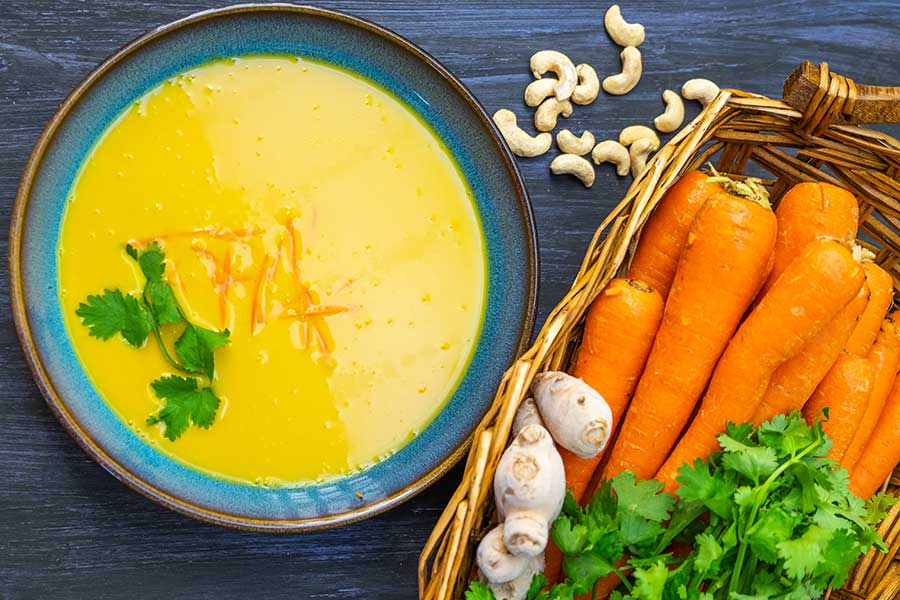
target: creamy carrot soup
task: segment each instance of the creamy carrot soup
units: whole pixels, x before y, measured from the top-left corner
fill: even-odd
[[[469,189],[441,141],[404,104],[368,81],[325,64],[279,56],[252,56],[211,62],[168,80],[132,104],[103,135],[86,159],[70,192],[58,249],[62,304],[71,340],[95,387],[129,427],[163,452],[195,468],[224,477],[267,485],[307,482],[353,472],[390,454],[421,432],[451,394],[466,367],[481,324],[486,284],[484,241]],[[125,245],[143,252],[157,244],[165,255],[164,276],[187,320],[209,330],[229,330],[230,344],[216,349],[214,377],[207,382],[197,373],[198,386],[208,384],[220,401],[208,428],[193,424],[174,440],[166,438],[164,422],[153,422],[165,404],[150,383],[164,376],[183,375],[166,361],[152,332],[136,349],[118,335],[105,340],[92,336],[76,311],[88,296],[115,289],[139,299],[146,279]],[[184,324],[160,325],[161,340],[171,356]]]

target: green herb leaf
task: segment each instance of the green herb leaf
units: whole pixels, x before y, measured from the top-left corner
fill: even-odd
[[[533,577],[526,595],[526,600],[543,600],[547,595],[541,590],[549,583],[543,573],[536,573]]]
[[[664,562],[660,561],[653,566],[644,568],[635,569],[634,574],[636,584],[632,595],[637,600],[662,600],[665,584],[668,577],[669,571]]]
[[[747,539],[751,548],[762,561],[775,564],[778,560],[778,544],[791,539],[794,529],[797,524],[797,519],[778,506],[774,506],[766,511],[754,526]]]
[[[723,549],[712,535],[706,533],[696,536],[695,541],[697,552],[694,563],[696,567],[701,573],[713,575],[717,572],[718,560],[723,556]]]
[[[155,241],[139,254],[137,260],[141,270],[148,282],[161,280],[164,274],[165,266],[164,262],[165,256],[161,248]]]
[[[799,580],[811,575],[822,561],[825,549],[833,536],[832,532],[816,525],[811,525],[800,538],[790,540],[779,543],[777,547],[779,555],[784,559],[785,570],[789,577]]]
[[[636,515],[652,521],[661,522],[667,519],[675,501],[673,496],[663,491],[663,484],[655,480],[636,481],[635,475],[629,471],[625,471],[613,478],[611,484],[618,498],[617,515],[630,514]]]
[[[723,518],[730,518],[733,504],[732,497],[735,491],[735,485],[722,477],[712,477],[709,463],[698,458],[692,466],[687,464],[681,466],[677,480],[680,484],[678,494],[682,500],[688,502],[697,501],[702,503],[715,514]]]
[[[886,517],[889,510],[897,503],[898,499],[896,496],[882,493],[877,493],[870,498],[866,505],[866,521],[870,524],[878,524]]]
[[[151,308],[155,316],[157,323],[161,325],[179,323],[183,321],[173,290],[169,284],[161,280],[153,280],[147,282],[145,289],[145,293],[149,296]]]
[[[148,418],[148,424],[163,422],[165,426],[164,436],[170,440],[174,441],[184,433],[191,423],[203,428],[208,428],[214,421],[220,401],[209,387],[199,387],[196,379],[172,375],[163,377],[152,382],[151,386],[158,397],[167,404],[156,414]]]
[[[475,581],[471,581],[464,595],[465,600],[495,600],[493,593],[487,585],[481,582]]]
[[[570,517],[565,515],[560,515],[554,522],[551,529],[551,534],[554,542],[563,554],[574,554],[582,551],[587,541],[588,532],[586,525],[579,523],[574,523]]]
[[[722,465],[726,468],[736,471],[757,484],[764,478],[771,474],[779,466],[776,454],[772,449],[766,446],[751,446],[743,443],[727,435],[719,435],[719,442],[725,452],[722,458]]]
[[[230,334],[227,329],[221,332],[209,330],[189,323],[183,334],[175,343],[175,350],[185,369],[191,372],[202,372],[211,380],[214,375],[214,349],[228,344]]]
[[[132,295],[124,295],[118,290],[112,290],[106,289],[102,295],[89,295],[86,303],[81,303],[76,311],[76,315],[82,319],[83,324],[89,328],[90,335],[104,340],[108,339],[117,333],[121,333],[124,339],[131,345],[139,348],[147,338],[154,325],[152,317],[141,302]]]

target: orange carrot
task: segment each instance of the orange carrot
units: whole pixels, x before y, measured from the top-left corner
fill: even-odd
[[[856,237],[859,218],[858,200],[849,191],[831,184],[816,182],[803,182],[792,187],[782,198],[775,211],[778,224],[778,236],[774,252],[773,268],[762,291],[762,295],[772,286],[774,282],[795,258],[801,254],[808,243],[823,237],[831,238],[844,242],[852,242]]]
[[[778,414],[786,414],[802,408],[836,360],[858,321],[860,316],[868,302],[868,289],[864,284],[854,298],[813,338],[808,342],[798,354],[781,365],[772,376],[762,400],[752,420],[758,425]]]
[[[891,276],[883,269],[873,263],[866,262],[863,266],[866,278],[866,282],[870,292],[870,300],[858,323],[845,347],[849,353],[859,356],[865,356],[874,343],[886,313],[889,309],[893,299],[893,281]]]
[[[587,315],[582,343],[572,374],[581,378],[603,396],[612,411],[614,428],[619,423],[643,370],[662,317],[663,301],[659,294],[640,281],[614,279],[604,289],[592,305]],[[583,459],[567,453],[563,455],[567,487],[572,488],[575,498],[581,500],[600,458]]]
[[[867,499],[879,489],[900,461],[900,443],[896,443],[900,436],[900,377],[896,377],[894,381],[877,424],[860,457],[851,471],[850,489],[859,497]]]
[[[848,303],[856,296],[864,281],[863,270],[848,249],[836,241],[823,239],[809,244],[800,256],[793,261],[749,315],[726,348],[715,370],[698,414],[656,476],[670,492],[677,488],[676,478],[680,467],[699,458],[704,458],[718,447],[717,437],[725,428],[727,422],[742,423],[752,418],[776,369],[799,352]]]
[[[635,394],[604,472],[604,477],[610,478],[625,470],[633,471],[639,479],[652,477],[675,442],[702,392],[717,361],[768,273],[776,232],[775,218],[762,190],[755,200],[736,196],[724,191],[714,193],[700,209],[691,227],[664,311],[663,320]],[[746,190],[749,186],[741,184],[729,188]]]
[[[663,302],[658,292],[639,281],[623,279],[612,279],[592,304],[587,314],[582,341],[575,363],[573,374],[581,378],[602,395],[611,408],[614,432],[624,413],[644,366],[662,317]],[[603,454],[585,460],[558,446],[564,464],[566,484],[578,501],[584,502],[584,495]],[[560,574],[562,556],[551,540],[545,552],[545,576],[553,583]]]
[[[840,463],[859,427],[871,394],[873,374],[872,362],[866,358],[843,352],[832,368],[818,387],[803,410],[803,416],[811,425],[823,408],[829,408],[829,418],[823,425],[823,430],[833,441],[833,446],[827,455]]]
[[[644,281],[651,287],[655,289],[665,298],[668,294],[692,221],[703,204],[712,194],[723,189],[719,183],[710,183],[708,175],[700,171],[691,171],[683,175],[662,197],[643,229],[627,277]]]
[[[873,377],[869,401],[860,423],[859,427],[844,456],[841,466],[851,470],[860,456],[876,425],[900,365],[900,337],[896,328],[894,319],[890,317],[884,321],[875,343],[867,356],[872,366],[873,372]]]

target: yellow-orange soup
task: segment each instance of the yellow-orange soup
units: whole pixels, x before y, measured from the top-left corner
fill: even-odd
[[[481,325],[486,283],[484,242],[470,192],[453,159],[437,138],[403,103],[368,81],[328,65],[285,56],[251,56],[208,63],[163,83],[130,106],[103,135],[86,159],[70,193],[58,250],[62,303],[74,348],[101,395],[133,430],[163,452],[195,468],[228,478],[270,485],[312,481],[353,472],[390,454],[423,430],[451,393],[466,367]],[[216,351],[215,393],[223,400],[209,430],[192,426],[176,442],[163,438],[163,424],[147,425],[147,418],[163,405],[148,384],[172,371],[152,337],[138,350],[117,336],[105,342],[92,337],[74,312],[87,296],[108,288],[139,292],[144,281],[136,265],[123,251],[127,242],[145,244],[158,239],[167,256],[166,278],[189,317],[200,326],[231,331],[231,345]],[[170,350],[180,326],[168,325],[163,333]]]

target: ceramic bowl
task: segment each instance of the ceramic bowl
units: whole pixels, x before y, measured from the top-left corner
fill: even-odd
[[[109,57],[68,96],[41,135],[26,167],[16,201],[10,239],[11,291],[18,333],[38,384],[53,412],[87,453],[117,478],[151,499],[187,515],[220,524],[260,530],[295,531],[333,526],[365,518],[406,500],[438,478],[460,458],[475,427],[488,408],[502,374],[528,341],[533,324],[538,266],[531,208],[518,170],[489,117],[465,87],[433,58],[400,36],[371,23],[337,12],[290,5],[242,5],[196,14],[149,32]],[[433,128],[457,161],[474,194],[487,245],[488,281],[485,321],[468,370],[438,416],[419,435],[388,458],[358,473],[318,484],[275,488],[239,484],[195,471],[159,452],[128,428],[98,394],[76,356],[62,319],[56,253],[65,199],[81,163],[99,135],[127,105],[160,82],[180,72],[220,57],[262,53],[287,53],[334,64],[367,77],[403,100]]]

